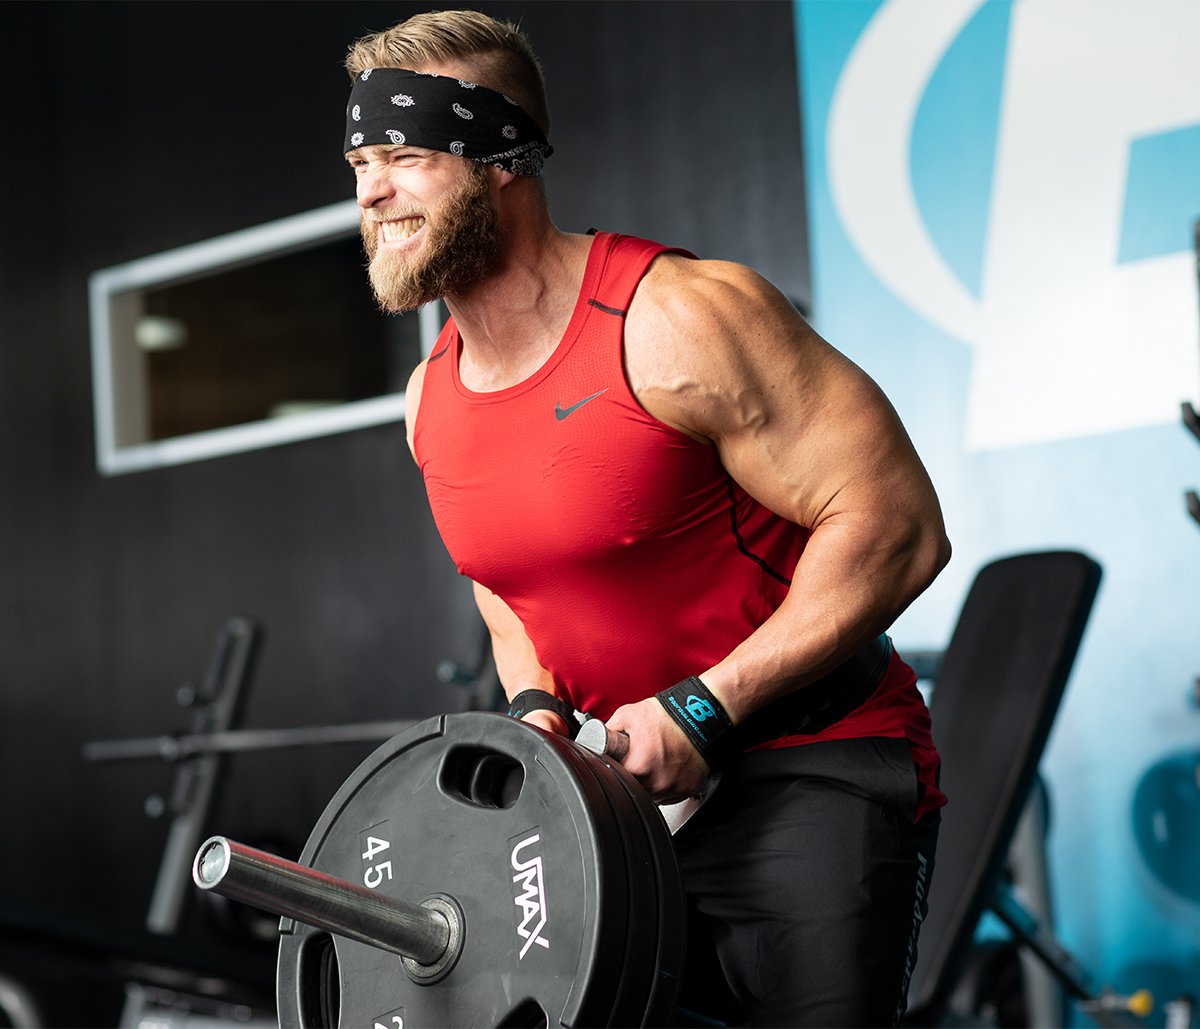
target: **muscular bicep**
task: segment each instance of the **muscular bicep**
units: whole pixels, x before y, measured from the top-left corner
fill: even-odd
[[[540,664],[535,649],[520,620],[500,597],[478,583],[473,582],[474,598],[489,632],[498,675],[506,695],[510,700],[525,689],[539,689],[557,695],[552,674]]]
[[[792,587],[803,603],[821,597],[842,607],[848,620],[870,627],[888,623],[926,587],[950,556],[939,505],[931,482],[897,414],[878,386],[860,369],[821,338],[768,282],[741,266],[704,262],[690,267],[683,261],[664,266],[640,299],[639,323],[627,332],[627,359],[631,385],[651,414],[716,447],[726,471],[752,496],[774,512],[812,531]]]
[[[937,516],[937,505],[929,479],[896,412],[882,391],[865,373],[809,331],[810,337],[743,361],[744,410],[752,411],[750,417],[714,414],[711,431],[725,468],[748,492],[776,512],[811,529],[851,516],[875,525]]]

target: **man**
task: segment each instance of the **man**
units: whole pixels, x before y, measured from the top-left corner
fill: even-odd
[[[902,1011],[942,802],[928,716],[911,674],[882,633],[944,566],[950,554],[935,493],[893,409],[867,376],[817,336],[770,284],[745,267],[706,260],[628,236],[564,234],[552,223],[538,174],[551,152],[543,84],[535,56],[517,29],[472,11],[417,16],[352,46],[345,151],[355,174],[371,280],[382,307],[399,312],[443,296],[453,318],[408,384],[407,431],[440,532],[461,573],[471,578],[513,714],[553,732],[572,734],[578,709],[629,736],[624,765],[660,803],[692,797],[718,772],[720,787],[675,838],[689,899],[689,972],[680,1005],[713,1017],[753,1024],[890,1025]]]

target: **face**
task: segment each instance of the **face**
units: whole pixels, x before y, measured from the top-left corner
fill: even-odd
[[[369,276],[377,301],[384,310],[396,314],[449,295],[458,294],[481,280],[495,264],[500,248],[498,216],[490,194],[486,169],[477,163],[433,151],[399,147],[366,147],[347,155],[358,176],[362,235],[369,262]]]

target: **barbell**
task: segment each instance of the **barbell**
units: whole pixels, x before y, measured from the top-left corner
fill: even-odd
[[[568,740],[499,714],[473,712],[434,717],[387,741],[355,770],[328,804],[296,863],[215,836],[200,847],[192,867],[195,884],[282,916],[277,984],[280,1026],[371,1026],[388,1029],[410,1026],[624,1026],[664,1024],[674,1008],[684,948],[684,900],[667,824],[639,785],[618,763]]]

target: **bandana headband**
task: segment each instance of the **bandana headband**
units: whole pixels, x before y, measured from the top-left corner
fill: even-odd
[[[409,145],[455,154],[481,163],[492,164],[519,175],[540,175],[544,161],[553,151],[539,127],[514,101],[499,93],[468,81],[399,69],[379,68],[365,70],[355,78],[346,112],[345,153],[358,147],[381,144]]]

